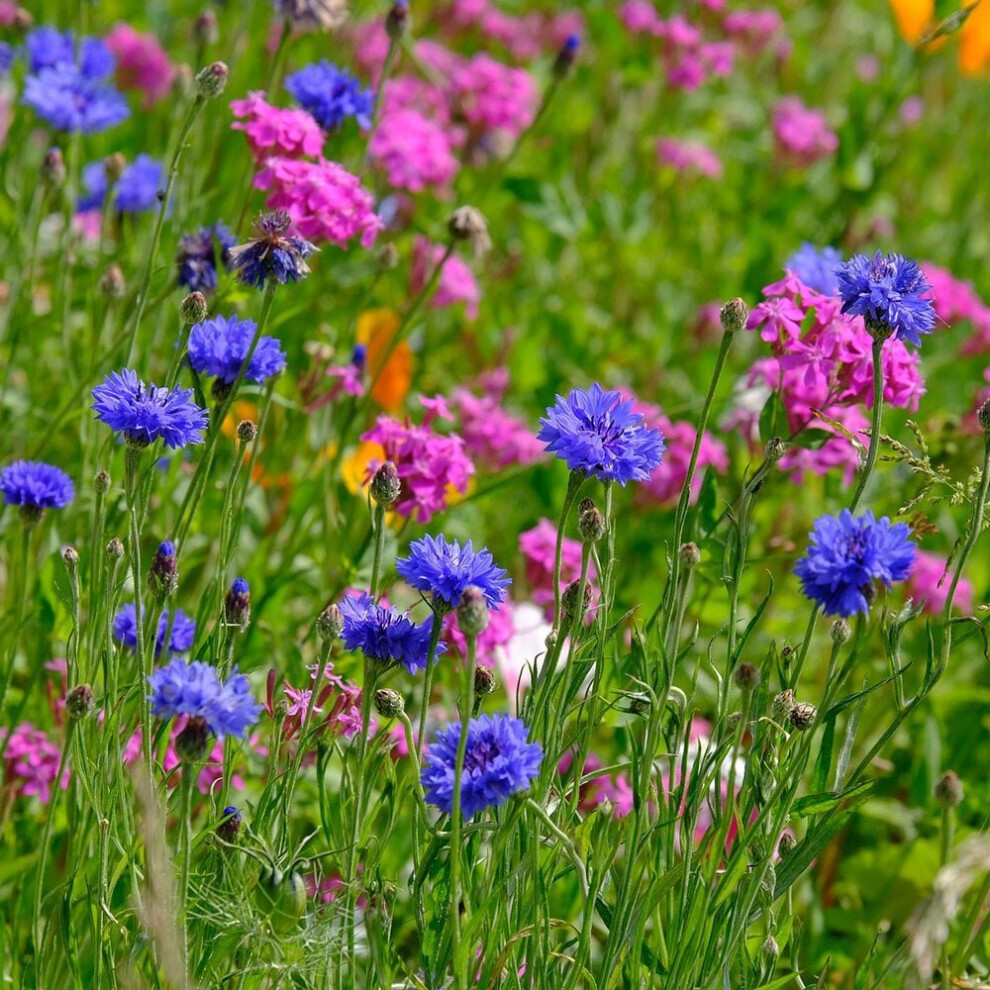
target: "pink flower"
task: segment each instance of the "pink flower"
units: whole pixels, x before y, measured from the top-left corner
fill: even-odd
[[[119,87],[125,90],[132,89],[141,90],[145,95],[144,104],[145,110],[169,94],[177,72],[155,36],[138,32],[126,23],[117,23],[105,37],[104,42],[116,58],[116,80]]]
[[[464,442],[460,437],[438,433],[427,423],[416,425],[407,421],[401,422],[381,414],[373,428],[362,435],[362,440],[381,444],[386,458],[396,464],[401,484],[400,494],[392,510],[403,516],[412,516],[421,524],[427,524],[434,515],[445,510],[453,492],[467,493],[469,479],[476,469],[464,451]],[[368,466],[369,480],[381,463],[374,459]]]
[[[237,118],[244,118],[231,124],[231,129],[244,131],[253,154],[261,161],[271,155],[293,157],[321,155],[325,136],[316,121],[302,109],[282,109],[267,104],[264,92],[256,91],[248,94],[245,99],[231,101],[230,106]]]
[[[41,804],[50,802],[52,786],[56,783],[61,757],[61,750],[45,733],[30,723],[21,723],[14,730],[0,729],[0,733],[7,741],[4,756],[4,771],[6,783],[10,784],[17,795],[36,796]],[[66,766],[59,783],[62,790],[68,788],[69,770]]]
[[[288,213],[296,230],[305,239],[327,241],[343,248],[348,247],[351,240],[357,238],[363,247],[370,248],[384,225],[374,211],[373,200],[358,178],[336,163],[321,159],[315,163],[287,158],[273,157],[267,159],[264,167],[254,180],[255,188],[271,191],[265,203],[271,209],[281,209]]]
[[[613,775],[602,774],[580,784],[578,809],[586,814],[607,801],[613,805],[613,816],[619,819],[632,813],[634,805],[633,790],[627,776],[621,773]],[[603,769],[604,765],[601,759],[594,753],[589,753],[581,773],[582,777]],[[558,772],[562,777],[571,772],[576,754],[572,750],[568,750],[558,763]]]
[[[669,165],[679,172],[684,173],[693,171],[710,178],[719,179],[723,176],[723,166],[717,155],[703,144],[690,142],[669,138],[660,138],[657,143],[657,155],[660,162]]]
[[[950,326],[963,321],[971,323],[974,333],[962,344],[961,353],[966,356],[983,353],[990,350],[990,307],[986,306],[971,283],[957,279],[947,270],[929,263],[923,263],[922,268],[932,287],[932,302],[939,319]]]
[[[634,33],[643,33],[657,35],[661,32],[663,23],[659,17],[655,8],[649,0],[627,0],[619,6],[618,12],[627,31]]]
[[[525,422],[507,412],[497,396],[477,396],[465,388],[456,388],[452,393],[451,402],[458,416],[460,433],[464,440],[466,450],[475,461],[493,470],[531,463],[539,459],[543,453],[543,446]]]
[[[524,70],[507,66],[483,53],[455,65],[450,75],[451,100],[459,115],[478,132],[503,131],[513,138],[517,137],[533,122],[538,102],[537,90],[530,75]]]
[[[917,601],[923,601],[926,612],[936,614],[941,613],[944,608],[952,578],[951,572],[947,570],[948,561],[944,558],[919,549],[916,554],[914,565],[905,587],[905,592]],[[973,611],[974,591],[972,583],[963,576],[957,584],[953,605],[967,615]]]
[[[763,10],[741,10],[730,12],[723,18],[722,27],[726,34],[741,41],[754,53],[770,45],[783,29],[783,23],[780,16],[774,9]]]
[[[838,138],[829,128],[822,111],[808,109],[798,97],[789,96],[779,99],[772,110],[772,126],[776,141],[778,154],[786,162],[801,166],[806,166],[835,153],[838,147]]]
[[[467,317],[472,320],[478,317],[481,293],[472,271],[468,265],[455,254],[451,254],[444,263],[430,305],[434,308],[442,308],[464,302]],[[432,244],[424,237],[418,236],[414,242],[410,281],[410,289],[413,294],[418,293],[428,282],[447,250],[443,245]]]
[[[459,162],[453,154],[448,129],[414,109],[401,109],[384,114],[369,144],[368,152],[373,162],[385,172],[389,184],[394,188],[416,193],[428,188],[442,189],[448,186],[459,169]]]
[[[554,598],[553,580],[557,531],[556,524],[542,517],[535,527],[520,534],[519,549],[525,560],[526,581],[529,585],[532,599],[535,603],[547,606],[548,613],[552,613]],[[578,541],[565,537],[562,543],[561,568],[561,591],[570,582],[581,577],[582,544]],[[589,581],[595,578],[594,564],[589,563]]]
[[[755,307],[750,313],[746,325],[747,329],[761,328],[761,338],[768,343],[779,344],[784,341],[793,341],[799,339],[801,332],[801,326],[805,313],[794,301],[785,297],[769,298]]]

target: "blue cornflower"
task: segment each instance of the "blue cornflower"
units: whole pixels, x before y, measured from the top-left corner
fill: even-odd
[[[35,73],[62,63],[75,63],[75,49],[73,31],[62,32],[51,26],[43,25],[31,31],[25,38],[25,44],[30,72]]]
[[[325,131],[334,131],[349,117],[353,117],[362,128],[370,128],[375,100],[374,92],[369,88],[363,87],[359,79],[324,59],[304,67],[286,78],[285,87],[303,109],[315,119]]]
[[[176,260],[179,271],[178,276],[178,284],[186,288],[191,292],[196,291],[207,293],[214,291],[217,286],[217,251],[224,267],[229,269],[230,251],[236,241],[229,229],[220,221],[211,226],[202,228],[196,233],[183,236],[180,240]]]
[[[262,706],[256,703],[250,693],[250,685],[247,677],[234,671],[225,683],[221,683],[215,667],[200,661],[189,663],[177,658],[153,672],[148,679],[152,692],[147,698],[152,707],[152,712],[157,718],[168,719],[181,715],[203,719],[209,729],[220,739],[227,735],[244,738],[250,726],[256,722]]]
[[[123,368],[121,372],[111,372],[102,383],[92,390],[94,401],[92,407],[98,419],[115,431],[122,431],[128,443],[134,446],[146,446],[159,439],[172,449],[202,442],[209,415],[192,400],[193,390],[176,387],[170,390],[142,382],[133,370]]]
[[[918,348],[921,344],[921,335],[930,333],[935,326],[935,314],[931,298],[927,297],[932,289],[917,263],[898,254],[883,255],[879,250],[872,259],[862,254],[854,256],[837,270],[838,292],[843,301],[842,312],[863,316],[868,328],[871,332],[888,329],[898,338],[905,339]]]
[[[410,544],[408,557],[396,560],[396,570],[414,589],[431,594],[433,599],[452,609],[458,605],[467,586],[475,586],[480,589],[489,607],[493,608],[505,600],[505,588],[512,583],[505,570],[495,565],[490,551],[484,548],[475,553],[470,540],[463,547],[455,540],[448,542],[442,534],[436,537],[426,536]]]
[[[661,462],[665,447],[664,438],[659,430],[645,426],[642,415],[633,411],[634,399],[624,400],[618,390],[605,391],[595,382],[588,391],[576,387],[565,397],[558,395],[554,406],[548,409],[536,438],[545,442],[547,450],[562,458],[572,470],[595,476],[603,481],[617,481],[623,486],[631,480],[646,481]]]
[[[803,242],[799,250],[790,256],[783,266],[798,277],[804,285],[824,295],[833,296],[838,295],[837,271],[844,261],[841,252],[829,245],[820,249],[808,242]]]
[[[906,523],[891,524],[886,516],[877,521],[869,511],[855,519],[847,508],[838,517],[824,516],[816,520],[806,556],[800,559],[795,568],[795,574],[800,578],[804,595],[821,605],[826,614],[848,617],[857,612],[867,613],[876,580],[890,589],[892,582],[907,579],[915,558],[916,548],[909,538],[910,530]]]
[[[237,272],[238,279],[244,283],[261,289],[270,278],[281,284],[299,281],[307,276],[310,271],[305,259],[317,250],[314,245],[300,237],[287,235],[292,220],[286,212],[277,210],[261,214],[255,224],[258,235],[257,239],[230,249],[230,268]]]
[[[226,621],[231,625],[243,631],[247,626],[250,619],[250,608],[251,600],[249,583],[243,578],[238,576],[232,583],[225,596],[224,613]]]
[[[61,62],[26,77],[22,101],[55,129],[70,133],[77,132],[88,134],[101,132],[121,122],[129,116],[130,111],[122,95],[111,86],[86,75],[82,69],[71,63]]]
[[[77,211],[82,212],[90,210],[101,209],[104,203],[109,185],[104,162],[98,161],[86,164],[82,169],[81,180],[85,193],[79,196],[77,203]]]
[[[8,75],[12,67],[16,57],[16,50],[8,42],[0,42],[0,76],[4,76]]]
[[[254,338],[258,324],[251,320],[241,320],[234,316],[217,316],[194,325],[191,329],[188,344],[189,364],[200,374],[213,376],[230,386],[236,381]],[[275,338],[263,335],[258,341],[245,374],[246,379],[259,383],[282,371],[286,364],[286,355],[280,348],[280,342]]]
[[[114,638],[130,651],[135,652],[137,648],[137,612],[133,602],[124,605],[114,617],[112,629]],[[168,647],[168,653],[179,654],[187,652],[193,645],[196,627],[196,622],[180,609],[177,608]],[[158,656],[162,653],[169,622],[169,613],[166,609],[160,617],[156,634],[155,655]]]
[[[114,186],[113,191],[114,204],[117,210],[123,213],[136,213],[154,208],[158,202],[158,194],[164,183],[164,168],[162,163],[146,154],[142,153],[126,166]]]
[[[340,601],[339,606],[343,619],[342,637],[348,650],[360,650],[368,657],[388,665],[401,663],[411,674],[427,666],[431,629],[430,619],[418,625],[393,607],[376,604],[366,593],[359,596],[347,596]],[[445,651],[444,644],[438,644],[437,655]]]
[[[528,742],[526,725],[519,719],[503,714],[478,716],[468,723],[465,759],[461,782],[461,810],[464,818],[472,818],[478,811],[501,805],[513,794],[528,789],[532,780],[538,776],[543,756],[541,745]],[[422,771],[421,777],[428,801],[445,813],[452,814],[455,779],[456,756],[461,733],[461,723],[454,723],[438,732],[435,741],[427,746],[427,764]]]
[[[29,515],[39,516],[45,509],[65,507],[74,499],[74,486],[70,476],[56,466],[40,461],[18,460],[0,470],[0,491],[6,504],[18,506]]]

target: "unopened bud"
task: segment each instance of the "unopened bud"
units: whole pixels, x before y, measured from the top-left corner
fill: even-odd
[[[787,442],[782,438],[778,436],[774,436],[769,439],[764,447],[766,460],[774,464],[781,460],[787,452],[788,446]]]
[[[329,643],[338,638],[343,630],[343,617],[339,606],[333,602],[322,611],[317,619],[316,624],[318,634],[324,643]]]
[[[395,244],[390,242],[385,244],[379,249],[377,257],[379,266],[384,272],[396,268],[399,262],[400,258],[398,249]]]
[[[475,670],[475,694],[479,696],[486,696],[494,693],[497,687],[497,681],[494,672],[490,667],[482,666],[477,666]]]
[[[781,858],[785,857],[797,846],[797,839],[793,832],[786,828],[781,834],[778,843],[778,853]]]
[[[237,436],[239,441],[243,444],[247,444],[253,442],[257,436],[258,430],[257,426],[252,420],[241,420],[237,426]]]
[[[104,168],[104,173],[108,183],[113,184],[118,180],[124,171],[127,165],[127,161],[123,154],[116,152],[106,157],[103,162]]]
[[[237,806],[226,806],[223,810],[224,820],[219,823],[216,828],[217,834],[223,841],[231,844],[237,841],[241,829],[242,821],[242,817]]]
[[[384,688],[374,692],[374,705],[377,712],[381,717],[392,719],[400,717],[405,713],[404,699],[400,693],[392,689]]]
[[[89,684],[80,684],[69,691],[66,697],[66,713],[71,720],[78,721],[86,717],[93,709],[95,704],[93,690]]]
[[[174,543],[170,541],[163,541],[159,546],[152,560],[148,575],[148,582],[152,595],[161,603],[170,596],[174,594],[178,586],[178,576],[176,550]]]
[[[734,298],[723,305],[720,310],[720,320],[723,330],[727,333],[735,333],[743,328],[747,320],[749,312],[746,303],[740,298]]]
[[[678,553],[680,562],[684,567],[692,568],[700,564],[701,556],[700,550],[695,542],[687,542],[680,547]]]
[[[94,490],[99,494],[104,494],[109,490],[111,483],[111,477],[107,471],[101,469],[94,477]]]
[[[990,437],[990,398],[980,405],[977,416],[978,423],[985,433]]]
[[[370,495],[379,506],[386,507],[391,505],[398,499],[401,492],[401,483],[396,465],[391,461],[387,460],[380,465],[373,477],[370,484]]]
[[[851,629],[847,621],[841,618],[837,618],[833,623],[831,627],[831,637],[834,643],[840,645],[845,643],[850,639],[851,633]]]
[[[124,554],[124,547],[122,542],[119,538],[115,537],[108,542],[106,549],[106,555],[111,562],[120,560]]]
[[[216,14],[211,10],[204,10],[195,19],[192,32],[194,41],[203,46],[214,44],[220,39]]]
[[[225,89],[228,76],[228,67],[223,61],[216,61],[202,69],[195,75],[195,91],[198,97],[205,99],[211,99],[220,95]]]
[[[65,183],[67,172],[63,154],[59,148],[53,147],[46,154],[41,167],[41,175],[44,182],[53,188],[59,188]]]
[[[795,692],[791,689],[786,689],[775,696],[772,703],[771,710],[771,715],[774,721],[780,723],[786,721],[789,717],[791,711],[796,703]]]
[[[71,546],[67,546],[62,549],[61,556],[64,564],[70,575],[74,575],[77,570],[79,562],[79,555],[77,550]]]
[[[98,288],[102,296],[109,301],[121,300],[126,291],[126,282],[121,268],[115,264],[110,264],[101,276],[98,282]]]
[[[192,326],[204,320],[209,312],[205,296],[199,290],[190,293],[185,297],[180,305],[180,318],[184,326]]]
[[[753,691],[761,683],[761,674],[759,669],[752,663],[744,662],[737,665],[733,674],[733,678],[736,684],[742,691],[749,692]]]
[[[480,211],[470,206],[463,206],[454,210],[448,221],[448,231],[453,240],[469,242],[476,257],[481,257],[491,249],[492,243],[488,233],[488,229],[486,219]]]
[[[460,630],[467,638],[477,637],[487,626],[489,621],[489,611],[488,604],[481,589],[475,585],[470,585],[464,590],[457,608],[457,619]]]
[[[592,597],[592,590],[590,581],[584,580],[583,594],[581,590],[581,581],[577,579],[568,584],[562,593],[561,602],[563,612],[566,618],[571,619],[578,615],[583,615],[590,605]],[[579,594],[584,595],[579,602]]]
[[[552,71],[555,79],[563,79],[568,75],[576,59],[581,46],[581,36],[572,32],[566,39],[558,52],[554,62]]]
[[[181,761],[188,763],[194,763],[203,759],[207,754],[209,743],[209,729],[206,720],[199,716],[190,716],[187,721],[185,726],[175,739],[175,751]]]
[[[942,808],[953,808],[959,805],[965,796],[963,786],[957,774],[952,771],[947,771],[940,777],[935,786],[934,792],[936,800]]]
[[[597,543],[603,536],[605,529],[605,519],[591,498],[584,498],[579,505],[578,530],[584,543]]]
[[[648,715],[652,707],[652,702],[649,696],[645,694],[634,694],[629,696],[629,710],[632,714],[643,717]]]
[[[25,32],[31,29],[35,22],[34,16],[25,8],[18,7],[15,11],[13,21],[14,28],[19,31]]]
[[[761,949],[762,953],[769,959],[775,959],[779,956],[780,952],[778,944],[772,935],[769,935],[764,942]]]
[[[234,580],[225,597],[224,607],[225,619],[228,625],[234,627],[240,631],[244,631],[250,622],[251,604],[249,583],[243,578],[239,577]]]
[[[812,726],[817,716],[817,709],[813,704],[806,702],[798,702],[791,709],[789,713],[789,719],[792,726],[796,729],[802,731],[807,729]]]
[[[386,32],[389,39],[394,42],[401,40],[408,32],[410,27],[410,18],[407,0],[395,0],[386,17],[385,24]]]
[[[874,341],[881,342],[888,340],[895,334],[895,328],[885,319],[872,317],[868,312],[864,317],[864,324],[866,329]]]

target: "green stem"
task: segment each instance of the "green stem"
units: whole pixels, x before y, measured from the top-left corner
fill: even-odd
[[[443,615],[438,611],[434,611],[430,642],[427,657],[427,664],[424,676],[423,698],[421,706],[419,722],[419,730],[415,748],[411,753],[415,756],[417,765],[421,760],[426,734],[426,725],[429,707],[437,651],[443,628]]]
[[[882,357],[883,339],[874,339],[872,350],[873,372],[873,403],[870,441],[866,463],[858,481],[849,509],[850,513],[854,514],[875,468],[879,450],[879,441],[883,408],[883,374]]]

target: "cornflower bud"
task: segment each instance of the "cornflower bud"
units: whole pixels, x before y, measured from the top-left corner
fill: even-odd
[[[495,675],[491,668],[483,666],[477,666],[475,670],[475,693],[479,696],[486,696],[494,693],[497,687],[497,683]]]
[[[695,542],[687,542],[680,547],[678,553],[680,562],[684,567],[692,568],[700,564],[701,556],[700,550]]]
[[[241,577],[237,577],[233,582],[225,597],[224,610],[226,623],[243,632],[248,626],[250,619],[250,590],[248,582]]]
[[[472,206],[461,206],[453,211],[448,220],[448,232],[455,241],[465,241],[469,242],[476,257],[481,257],[491,249],[492,243],[488,233],[487,223],[485,218],[481,212]]]
[[[386,17],[385,26],[388,38],[393,42],[398,42],[408,33],[410,26],[410,17],[408,7],[408,0],[395,0]]]
[[[195,90],[198,97],[204,99],[211,99],[220,95],[225,90],[228,74],[228,67],[223,61],[216,61],[202,69],[195,76]]]
[[[183,763],[194,763],[203,759],[207,754],[209,742],[209,729],[205,719],[198,716],[190,716],[187,721],[185,726],[175,739],[175,752]]]
[[[65,566],[70,575],[74,575],[77,570],[79,562],[79,555],[77,550],[70,545],[63,548],[61,554],[62,559]]]
[[[399,497],[401,490],[401,484],[396,465],[391,461],[386,460],[376,471],[371,481],[370,488],[370,493],[375,502],[380,506],[387,507],[393,504]]]
[[[196,18],[193,24],[193,39],[200,45],[205,46],[214,44],[220,39],[216,14],[211,10],[203,10]]]
[[[316,622],[317,632],[322,641],[327,644],[338,638],[343,628],[343,618],[340,608],[336,603],[332,603],[321,612]]]
[[[377,258],[380,269],[384,271],[391,270],[397,267],[400,259],[398,248],[391,242],[383,245],[378,251]]]
[[[764,450],[766,459],[770,462],[774,464],[781,460],[786,453],[788,448],[787,442],[782,438],[778,436],[774,436],[769,439],[766,444]]]
[[[98,282],[98,288],[102,296],[109,301],[121,300],[126,291],[126,282],[121,268],[115,264],[110,264],[101,276]]]
[[[374,692],[374,705],[378,714],[384,718],[394,719],[402,716],[405,710],[403,697],[396,690],[385,688]]]
[[[159,546],[152,560],[148,575],[148,582],[151,592],[160,603],[175,593],[178,585],[177,559],[175,545],[170,541],[164,541]]]
[[[794,707],[796,703],[795,692],[791,689],[786,689],[774,697],[771,708],[771,715],[774,721],[778,722],[782,722],[788,719],[791,711]]]
[[[94,709],[94,695],[90,684],[80,684],[69,691],[66,697],[66,711],[69,718],[74,721],[78,721],[86,717]]]
[[[581,587],[581,581],[577,579],[568,584],[562,593],[561,602],[564,615],[568,619],[573,619],[580,609],[580,614],[584,613],[590,605],[592,597],[592,590],[590,582],[585,581],[582,601],[579,606],[578,597]]]
[[[67,171],[63,155],[59,148],[53,147],[46,154],[41,167],[41,175],[44,182],[52,188],[60,188],[65,182],[67,175]]]
[[[936,783],[934,792],[937,803],[944,808],[953,808],[958,806],[964,798],[964,790],[960,779],[956,773],[950,770],[945,772]]]
[[[744,662],[737,665],[733,674],[733,678],[736,684],[742,691],[749,692],[753,691],[761,683],[761,674],[759,669],[751,663]]]
[[[813,704],[806,702],[797,702],[789,713],[789,719],[792,726],[799,731],[803,731],[809,728],[814,722],[817,715],[817,709]]]
[[[846,643],[849,639],[851,635],[851,629],[847,621],[841,618],[837,618],[833,623],[830,630],[832,641],[836,644],[840,645]]]
[[[104,173],[108,183],[112,184],[118,180],[126,168],[127,162],[123,154],[116,152],[105,158],[103,162],[104,168]]]
[[[747,320],[749,311],[745,302],[740,298],[734,298],[723,305],[720,310],[720,320],[723,330],[727,333],[735,333],[743,328]]]
[[[990,398],[980,405],[977,416],[978,423],[985,433],[990,437]]]
[[[223,808],[223,813],[224,819],[217,826],[216,830],[219,837],[224,841],[232,844],[237,841],[241,829],[242,817],[236,806],[230,805]]]
[[[579,505],[578,530],[584,543],[597,543],[603,536],[605,529],[605,519],[591,498],[584,498]]]
[[[258,429],[256,424],[250,420],[241,420],[237,426],[237,435],[238,439],[241,443],[246,444],[253,442],[257,435]]]
[[[184,326],[191,326],[204,320],[209,312],[205,296],[199,290],[190,293],[185,297],[180,305],[180,318]]]
[[[780,952],[778,944],[772,935],[768,935],[761,948],[764,955],[769,959],[775,959],[779,956]]]
[[[124,554],[124,547],[122,542],[119,538],[115,537],[108,542],[105,553],[111,562],[120,560]]]
[[[109,490],[111,482],[111,477],[107,471],[101,469],[94,477],[94,490],[99,494],[104,494]]]
[[[553,76],[559,80],[564,79],[569,73],[576,59],[581,46],[581,36],[573,32],[565,40],[557,54],[552,69]]]
[[[489,620],[489,611],[487,602],[481,589],[474,585],[470,585],[464,590],[457,608],[457,619],[460,630],[468,638],[476,637],[487,627]]]

